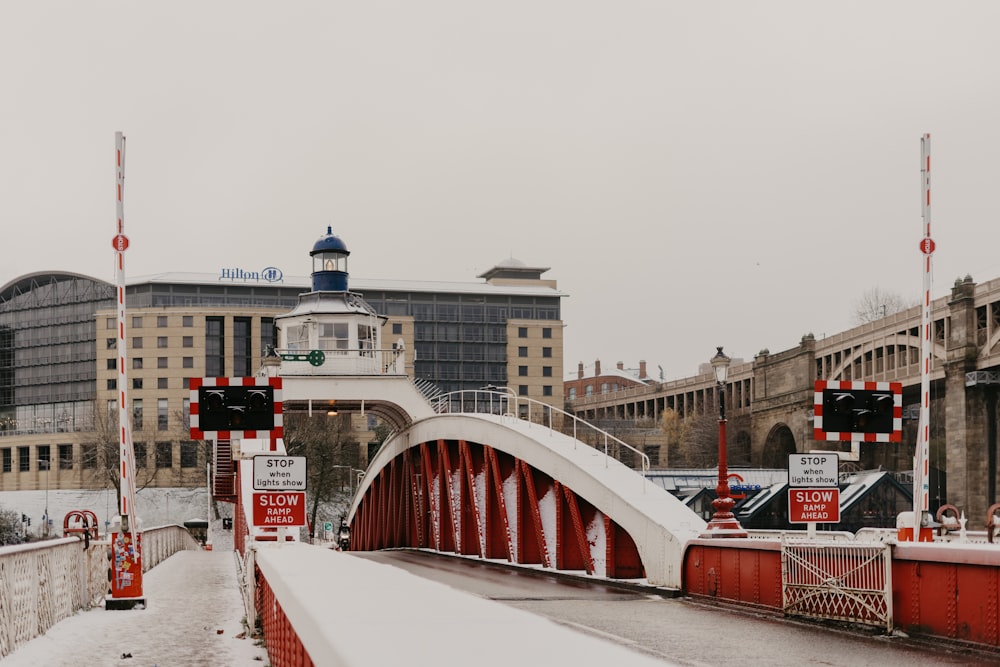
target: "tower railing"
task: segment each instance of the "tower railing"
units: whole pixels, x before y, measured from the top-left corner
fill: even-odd
[[[474,390],[462,390],[446,393],[431,399],[436,413],[468,413],[493,414],[521,419],[530,424],[536,424],[572,437],[574,441],[574,449],[579,441],[598,449],[602,449],[608,459],[613,458],[627,465],[622,454],[627,451],[638,457],[640,474],[645,478],[650,468],[650,459],[645,453],[604,430],[565,411],[544,402],[514,394],[509,388],[491,388]]]
[[[352,349],[320,350],[316,349],[274,349],[272,353],[281,359],[281,375],[405,375],[404,350],[399,348],[388,349],[356,348]]]

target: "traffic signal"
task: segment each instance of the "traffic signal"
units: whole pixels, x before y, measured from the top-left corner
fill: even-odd
[[[199,416],[198,428],[202,431],[269,431],[275,428],[274,397],[274,387],[266,385],[248,386],[202,386],[198,388]]]
[[[890,434],[894,432],[894,411],[895,399],[892,391],[884,391],[856,389],[825,388],[822,394],[822,430],[831,433]]]

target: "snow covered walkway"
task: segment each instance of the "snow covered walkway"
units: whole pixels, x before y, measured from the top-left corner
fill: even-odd
[[[229,531],[212,531],[216,542],[214,551],[180,551],[145,574],[143,591],[147,601],[146,610],[108,611],[101,607],[81,612],[56,624],[45,634],[20,647],[2,660],[3,667],[35,666],[76,666],[180,667],[202,665],[235,666],[268,664],[266,651],[243,633],[244,608],[237,582],[235,561]]]

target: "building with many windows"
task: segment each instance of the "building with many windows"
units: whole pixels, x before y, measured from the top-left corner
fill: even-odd
[[[117,476],[118,327],[114,285],[88,276],[52,272],[21,276],[0,289],[0,490],[52,488],[104,488]],[[230,377],[254,375],[277,340],[275,318],[291,310],[310,287],[309,277],[287,277],[275,267],[255,271],[228,268],[212,274],[170,273],[128,279],[126,290],[127,391],[140,486],[198,486],[205,483],[206,448],[189,437],[189,380],[193,377]],[[385,319],[382,340],[402,342],[408,375],[425,387],[443,392],[502,386],[515,393],[562,408],[563,356],[561,298],[555,282],[541,277],[547,268],[534,268],[509,258],[471,282],[431,282],[352,279],[352,287]],[[370,431],[374,424],[362,422],[357,428]]]

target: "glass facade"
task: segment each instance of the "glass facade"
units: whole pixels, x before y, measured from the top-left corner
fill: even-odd
[[[487,384],[502,386],[507,385],[507,323],[510,318],[558,321],[561,317],[561,296],[488,296],[455,292],[418,293],[364,290],[363,297],[378,312],[390,316],[411,316],[414,320],[414,377],[432,382],[443,391],[479,389]]]
[[[0,431],[16,433],[68,432],[88,428],[92,425],[92,407],[96,394],[96,329],[95,312],[100,308],[114,308],[114,288],[111,284],[72,274],[38,274],[20,279],[8,285],[0,295]]]

